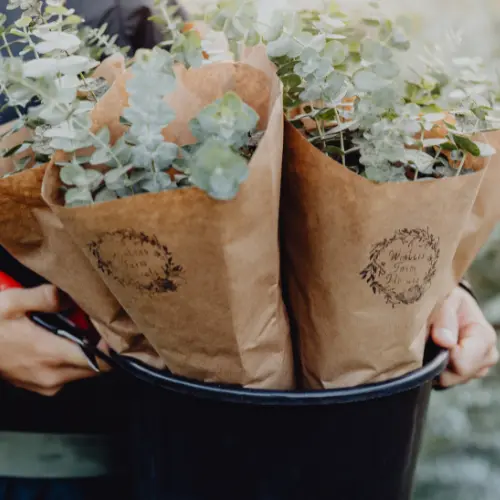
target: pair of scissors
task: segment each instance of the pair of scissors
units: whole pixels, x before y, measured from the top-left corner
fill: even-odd
[[[61,314],[39,313],[30,313],[28,316],[36,325],[54,334],[59,337],[70,341],[79,346],[85,357],[91,369],[98,373],[102,372],[97,361],[99,359],[112,366],[114,364],[112,359],[98,348],[96,343],[91,341],[86,332],[77,327],[72,321]]]
[[[54,314],[34,312],[27,315],[35,324],[56,335],[61,338],[68,340],[79,346],[87,360],[91,369],[99,373],[101,371],[98,362],[98,358],[109,364],[113,363],[111,358],[97,348],[98,338],[91,333],[95,333],[85,314],[80,309],[75,306],[68,316],[58,313]],[[20,283],[4,272],[0,272],[0,292],[9,289],[20,289],[24,288]]]

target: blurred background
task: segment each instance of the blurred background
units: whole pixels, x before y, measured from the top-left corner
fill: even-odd
[[[447,392],[435,394],[432,401],[424,448],[419,469],[417,494],[415,500],[500,500],[500,368],[489,379]],[[403,15],[409,18],[414,37],[418,40],[409,59],[410,64],[419,64],[418,58],[426,44],[445,61],[458,51],[462,55],[481,55],[491,68],[500,68],[500,0],[385,0],[380,0],[379,5],[386,15],[394,19]],[[471,270],[469,278],[473,283],[487,316],[500,332],[500,227],[482,252]],[[261,0],[263,12],[287,6],[307,8],[317,8],[324,4],[321,0]],[[364,16],[369,9],[369,0],[338,0],[338,4],[345,10]],[[183,0],[187,8],[199,11],[214,2],[210,0]]]

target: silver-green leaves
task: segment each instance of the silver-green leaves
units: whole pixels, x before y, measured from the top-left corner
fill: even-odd
[[[260,41],[260,35],[257,29],[258,25],[258,8],[255,0],[225,0],[220,2],[211,17],[211,21],[214,28],[225,33],[231,42],[243,42],[247,45],[254,45]]]
[[[257,126],[259,116],[251,107],[246,104],[235,93],[227,92],[224,97],[205,107],[190,124],[193,135],[200,141],[200,145],[190,157],[188,161],[189,179],[196,186],[204,190],[215,199],[228,200],[235,197],[239,189],[240,184],[244,182],[248,175],[247,160],[239,153],[239,149],[248,144],[250,140],[250,136]]]
[[[33,138],[28,142],[36,156],[37,162],[47,162],[54,150],[61,150],[72,153],[80,148],[92,145],[89,115],[97,99],[97,95],[89,85],[87,91],[81,92],[90,73],[99,63],[87,55],[77,31],[82,19],[75,15],[73,10],[65,8],[61,0],[50,0],[46,2],[26,0],[11,0],[8,9],[21,9],[20,17],[13,26],[7,28],[6,32],[10,37],[3,36],[4,51],[12,55],[11,45],[20,46],[19,57],[0,58],[0,91],[6,95],[10,106],[23,107],[30,105],[29,112],[20,118],[26,127],[33,130]]]
[[[59,163],[61,180],[67,188],[65,195],[66,205],[72,207],[114,200],[118,198],[146,193],[153,193],[195,185],[217,200],[229,200],[235,197],[248,175],[247,160],[239,150],[248,146],[259,119],[258,114],[234,93],[230,92],[206,107],[189,123],[198,143],[180,148],[175,144],[165,141],[162,132],[176,116],[163,99],[163,93],[158,87],[148,95],[142,93],[134,80],[143,78],[145,71],[150,77],[166,84],[167,89],[171,91],[175,82],[170,59],[159,48],[149,53],[144,53],[133,68],[133,76],[126,85],[129,90],[129,106],[123,111],[123,119],[128,125],[128,131],[114,145],[110,144],[110,131],[106,126],[94,134],[89,135],[94,151],[89,158],[74,156],[71,162]]]
[[[238,149],[248,142],[249,133],[256,128],[259,118],[258,114],[249,106],[240,99],[238,95],[232,92],[228,92],[220,99],[209,105],[199,113],[197,117],[191,122],[190,127],[195,137],[201,142],[211,138],[215,138],[228,146]]]
[[[127,90],[133,99],[139,96],[150,96],[160,98],[173,91],[175,87],[175,75],[173,69],[173,57],[166,51],[160,48],[156,48],[151,51],[141,51],[137,54],[136,59],[132,68],[133,77],[127,83]]]
[[[221,141],[214,138],[210,138],[201,146],[193,156],[190,163],[191,174],[190,179],[193,184],[206,192],[212,197],[219,200],[229,200],[235,197],[241,184],[247,179],[249,171],[246,160],[238,153]]]
[[[314,145],[349,168],[375,182],[418,180],[424,177],[438,177],[466,173],[468,155],[486,157],[494,154],[494,148],[469,138],[476,132],[500,123],[500,113],[484,95],[486,81],[476,59],[457,58],[454,62],[458,78],[434,67],[420,80],[406,80],[398,53],[410,49],[410,43],[404,31],[404,23],[383,18],[371,3],[374,13],[364,20],[366,26],[352,23],[333,6],[328,12],[279,10],[267,18],[257,20],[255,26],[269,56],[277,67],[284,89],[284,105],[290,119]],[[213,15],[215,29],[223,30],[232,42],[241,42],[241,31],[234,30],[230,16],[250,7],[251,0],[226,0]],[[447,115],[439,104],[444,100],[440,94],[449,89],[454,100],[453,107],[454,125],[445,122]]]
[[[99,188],[104,178],[103,174],[96,170],[88,169],[84,168],[81,164],[81,160],[74,156],[72,161],[57,163],[61,167],[60,174],[61,181],[67,186],[71,187],[65,191],[65,201],[67,206],[82,206],[93,202],[93,198],[92,193]]]

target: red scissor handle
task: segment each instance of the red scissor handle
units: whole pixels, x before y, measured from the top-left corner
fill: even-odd
[[[89,330],[91,326],[90,322],[86,314],[79,308],[75,305],[70,311],[66,317],[78,328],[84,330]],[[22,289],[23,286],[6,273],[0,271],[0,292],[10,289]]]

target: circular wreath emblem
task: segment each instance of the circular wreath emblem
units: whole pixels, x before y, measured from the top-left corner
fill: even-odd
[[[371,288],[373,294],[383,296],[386,302],[394,307],[398,305],[409,305],[420,301],[430,287],[437,272],[437,266],[440,255],[439,238],[433,235],[428,228],[419,228],[409,229],[405,228],[396,231],[393,236],[373,245],[369,257],[369,263],[360,273],[361,277]]]
[[[144,233],[129,229],[125,229],[103,233],[94,241],[90,242],[87,246],[96,261],[98,269],[105,275],[113,279],[125,288],[132,287],[144,292],[156,294],[176,291],[183,280],[183,267],[175,263],[171,253],[166,246],[161,244],[156,236],[149,236]]]

